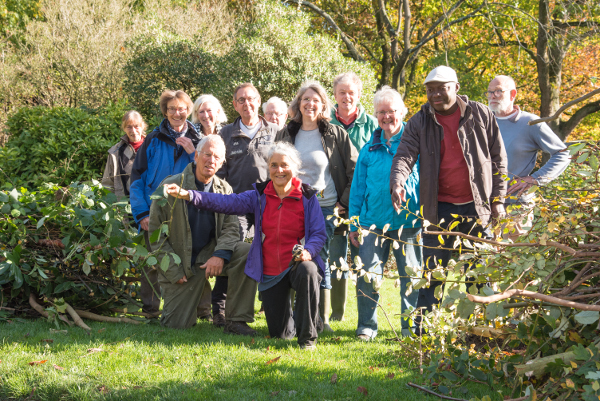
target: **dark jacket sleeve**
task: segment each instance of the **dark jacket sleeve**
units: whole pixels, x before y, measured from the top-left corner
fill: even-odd
[[[255,190],[246,191],[239,194],[226,194],[210,193],[193,190],[189,191],[190,201],[196,208],[212,211],[217,213],[221,213],[229,215],[242,215],[250,213],[254,213],[256,204],[258,202],[257,193]]]
[[[346,131],[340,128],[339,136],[341,140],[339,144],[342,148],[342,154],[345,165],[345,171],[348,182],[344,191],[340,196],[340,203],[347,209],[349,204],[350,192],[352,182],[354,174],[354,171],[358,156],[358,153],[352,143],[349,136]]]
[[[492,162],[492,188],[490,200],[490,203],[497,202],[503,202],[506,195],[507,187],[507,182],[504,177],[507,173],[507,157],[502,137],[496,120],[491,110],[486,107],[480,107],[483,109],[482,113],[487,113],[488,127],[488,140],[490,157]]]
[[[422,110],[411,118],[407,123],[405,127],[404,132],[401,137],[401,141],[393,159],[390,180],[390,188],[392,191],[397,184],[402,188],[411,173],[414,165],[418,159],[420,151],[420,129],[418,120],[422,119]]]
[[[312,196],[308,201],[308,210],[304,212],[309,214],[310,227],[307,231],[311,234],[305,243],[304,247],[309,253],[313,260],[319,254],[325,243],[327,237],[324,217],[316,197]]]

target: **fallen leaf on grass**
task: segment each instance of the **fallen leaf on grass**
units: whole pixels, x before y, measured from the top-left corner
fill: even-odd
[[[98,387],[98,391],[104,394],[108,393],[110,391],[107,387],[103,385],[103,386]]]
[[[336,338],[332,338],[331,341],[338,342],[341,340],[341,337],[334,337]]]
[[[52,339],[44,339],[40,340],[40,342],[53,343],[54,340]]]
[[[133,386],[133,389],[140,389],[144,387],[141,386]]]
[[[91,348],[87,350],[88,354],[98,352],[104,352],[104,350],[100,348]]]
[[[252,338],[250,344],[255,344],[255,342],[254,338]]]
[[[270,346],[267,346],[266,351],[268,352],[270,350]]]
[[[332,384],[336,384],[338,380],[338,376],[337,374],[333,374],[331,378],[331,382]]]
[[[392,379],[396,376],[395,375],[394,373],[390,373],[385,377],[388,379]]]
[[[38,361],[34,361],[28,363],[32,366],[35,365],[43,364],[48,361],[46,360],[42,360]]]
[[[54,364],[53,363],[53,367],[57,370],[64,370],[64,368],[58,365]]]
[[[64,334],[68,334],[68,330],[61,330],[53,329],[49,329],[50,333],[57,333]]]
[[[368,394],[368,390],[364,387],[360,386],[357,388],[357,392],[358,391],[364,395],[367,396]]]
[[[276,396],[281,392],[279,391],[274,391],[269,394],[272,396]]]
[[[102,328],[98,330],[98,333],[101,333],[105,331],[106,329],[107,328]]]
[[[268,365],[276,362],[282,357],[280,356],[277,357],[272,359],[266,362],[266,365]]]

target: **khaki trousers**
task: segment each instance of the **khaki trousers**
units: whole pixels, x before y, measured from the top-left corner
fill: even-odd
[[[181,284],[173,284],[159,273],[159,281],[162,291],[162,296],[164,301],[161,322],[163,326],[182,329],[191,327],[197,323],[197,308],[200,303],[207,279],[205,275],[205,270],[198,268],[207,261],[202,261],[195,264],[192,268],[194,275],[187,278],[188,282]],[[221,276],[228,276],[227,300],[225,308],[226,320],[246,322],[254,322],[254,304],[257,288],[257,282],[249,278],[244,272],[245,264],[250,247],[249,243],[238,242],[229,262],[225,264]]]

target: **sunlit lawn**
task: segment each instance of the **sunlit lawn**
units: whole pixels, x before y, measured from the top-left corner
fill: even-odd
[[[365,344],[355,339],[356,303],[351,284],[346,322],[332,322],[334,333],[324,333],[319,339],[316,351],[301,351],[295,341],[269,339],[264,316],[258,313],[253,325],[260,333],[259,337],[251,338],[229,335],[205,322],[185,331],[166,329],[155,323],[141,326],[87,322],[93,331],[89,336],[80,328],[61,327],[68,330],[67,334],[52,332],[54,326],[43,319],[25,322],[0,323],[0,399],[59,400],[190,400],[200,399],[233,400],[267,400],[290,399],[298,400],[345,399],[408,400],[439,399],[406,386],[406,382],[425,383],[423,375],[419,374],[418,361],[399,359],[392,351],[398,350],[398,345],[386,340],[395,336],[379,310],[379,334],[376,340]],[[382,304],[389,313],[393,325],[399,330],[399,294],[392,284],[394,280],[386,280],[382,289]],[[456,394],[452,396],[467,399],[488,394],[499,401],[501,397],[487,386],[471,383],[468,394]],[[29,365],[30,362],[44,360],[43,364]]]

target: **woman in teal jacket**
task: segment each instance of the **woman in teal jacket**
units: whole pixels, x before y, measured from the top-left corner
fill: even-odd
[[[417,273],[412,280],[419,281],[422,261],[422,250],[420,242],[421,223],[416,214],[419,209],[419,162],[416,163],[405,187],[407,192],[408,208],[397,215],[394,209],[389,188],[390,173],[393,158],[400,142],[404,127],[403,118],[406,114],[407,110],[399,93],[385,85],[374,96],[374,109],[379,125],[361,151],[356,165],[350,195],[349,210],[350,216],[358,216],[360,225],[363,230],[375,227],[368,235],[364,236],[361,244],[358,240],[359,236],[358,227],[351,225],[350,241],[359,248],[359,256],[364,264],[361,268],[370,273],[358,278],[356,287],[357,291],[358,325],[356,333],[359,339],[367,341],[377,336],[377,303],[380,296],[378,292],[382,280],[383,268],[389,258],[391,240],[382,241],[384,235],[398,241],[398,247],[392,247],[395,256],[401,284],[400,292],[402,299],[401,310],[403,314],[409,307],[416,308],[418,292],[413,290],[409,296],[405,295],[407,286],[411,279],[405,272],[405,266],[409,266]],[[402,335],[410,335],[408,319],[402,318]]]

